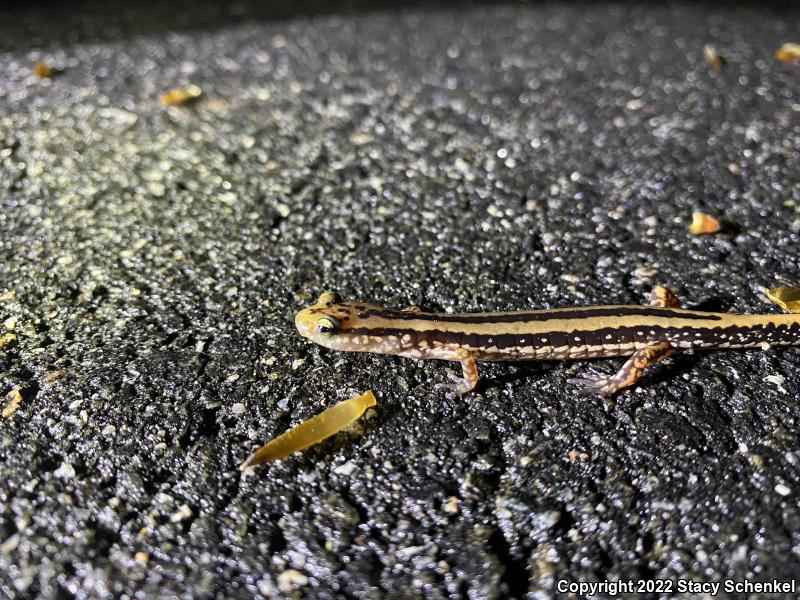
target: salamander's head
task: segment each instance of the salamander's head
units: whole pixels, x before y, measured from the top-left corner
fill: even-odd
[[[340,294],[333,292],[325,292],[320,296],[315,304],[300,311],[295,318],[295,324],[299,334],[322,346],[336,350],[393,353],[397,351],[398,341],[372,330],[370,315],[386,310],[379,307],[365,304],[357,301],[344,301]]]
[[[298,312],[295,318],[295,324],[298,331],[302,336],[322,345],[327,345],[325,342],[337,335],[352,317],[350,307],[345,306],[342,296],[335,292],[325,292],[319,298],[315,304]]]

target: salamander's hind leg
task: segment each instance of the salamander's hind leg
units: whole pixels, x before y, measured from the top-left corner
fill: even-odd
[[[676,308],[681,308],[681,302],[673,292],[666,287],[658,285],[651,290],[648,304],[655,307]]]
[[[476,361],[472,356],[466,355],[461,360],[463,378],[451,372],[447,375],[455,382],[452,384],[436,384],[435,389],[444,389],[455,395],[463,395],[471,391],[476,387],[478,380],[478,370]]]
[[[633,385],[637,382],[646,368],[681,351],[673,347],[667,342],[662,342],[638,350],[633,354],[617,373],[611,376],[602,376],[588,375],[581,378],[571,379],[567,381],[576,386],[579,393],[586,394],[594,394],[606,397],[613,395],[620,390]]]

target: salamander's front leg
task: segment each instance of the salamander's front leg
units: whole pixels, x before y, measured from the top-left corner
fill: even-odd
[[[581,378],[571,379],[568,382],[577,386],[577,392],[584,394],[595,394],[605,397],[611,396],[620,390],[633,385],[637,382],[646,368],[679,352],[681,350],[673,347],[667,342],[662,342],[638,350],[634,353],[617,373],[609,377],[589,375]]]
[[[448,373],[448,376],[456,383],[450,384],[437,384],[435,389],[444,389],[456,395],[463,395],[473,390],[476,386],[479,378],[477,364],[475,359],[470,355],[466,354],[461,360],[463,378],[458,377],[455,373]]]

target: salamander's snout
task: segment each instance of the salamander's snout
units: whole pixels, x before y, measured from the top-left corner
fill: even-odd
[[[306,338],[310,338],[314,328],[314,322],[318,316],[311,310],[315,307],[309,307],[298,312],[295,317],[295,325],[300,335]]]

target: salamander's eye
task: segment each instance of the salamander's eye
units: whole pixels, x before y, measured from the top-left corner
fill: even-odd
[[[337,304],[343,302],[342,296],[336,292],[332,292],[325,292],[318,298],[317,304],[325,305],[326,304]]]
[[[337,320],[332,317],[323,317],[316,322],[315,325],[316,330],[319,334],[328,336],[333,335],[339,326],[338,320]]]

